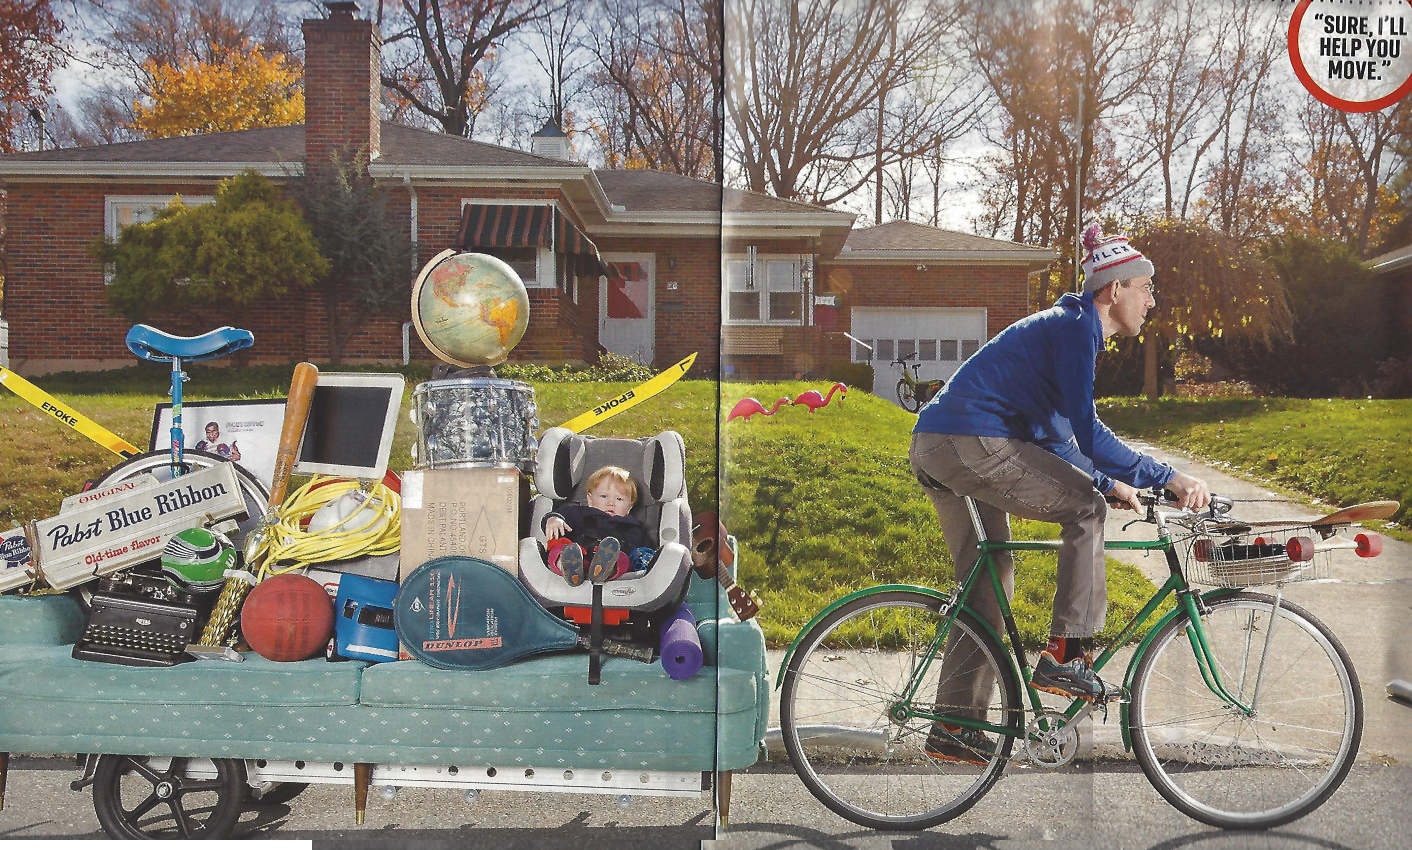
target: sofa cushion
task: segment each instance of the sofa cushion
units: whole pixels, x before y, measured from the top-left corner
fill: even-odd
[[[247,652],[244,664],[204,659],[165,668],[139,667],[73,659],[70,646],[4,648],[0,653],[0,703],[11,697],[85,703],[133,703],[153,705],[230,705],[256,703],[267,706],[308,706],[353,705],[358,702],[359,676],[367,662],[353,661],[330,664],[321,658],[299,662],[273,662]]]
[[[86,624],[86,616],[70,593],[32,596],[0,595],[0,647],[71,644],[81,636]]]
[[[529,659],[492,670],[474,672],[439,670],[413,660],[374,665],[363,674],[360,703],[370,706],[534,712],[547,711],[562,712],[644,710],[671,712],[729,713],[753,710],[757,701],[757,679],[751,672],[729,668],[703,667],[695,676],[678,682],[670,678],[658,663],[646,664],[630,659],[610,657],[604,659],[600,686],[587,685],[587,654],[563,653]]]

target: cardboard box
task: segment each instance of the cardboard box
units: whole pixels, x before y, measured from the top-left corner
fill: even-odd
[[[528,482],[516,469],[465,468],[461,469],[415,470],[402,473],[401,550],[399,581],[430,559],[448,555],[470,555],[499,566],[518,577],[518,545],[528,525],[528,511],[521,508],[528,503]],[[402,648],[399,658],[406,659],[411,656]]]
[[[514,469],[467,468],[463,469],[415,470],[403,473],[400,580],[427,560],[447,555],[469,555],[488,561],[518,577],[518,549],[521,532],[521,500],[527,496],[528,482]]]

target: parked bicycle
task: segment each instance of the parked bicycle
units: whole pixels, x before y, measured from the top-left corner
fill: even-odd
[[[1168,509],[1157,493],[1144,493],[1145,521],[1157,526],[1153,541],[1107,541],[1106,549],[1164,552],[1171,575],[1092,665],[1100,671],[1137,635],[1141,638],[1126,665],[1118,707],[1123,740],[1156,790],[1177,809],[1202,822],[1231,829],[1262,829],[1293,821],[1318,807],[1338,788],[1354,762],[1364,724],[1358,677],[1341,643],[1320,620],[1283,597],[1286,583],[1326,576],[1329,550],[1349,548],[1366,557],[1382,551],[1377,534],[1339,535],[1361,520],[1385,518],[1397,510],[1396,502],[1371,503],[1304,523],[1245,523],[1229,518],[1230,500],[1213,497],[1211,507],[1199,514]],[[998,551],[1058,550],[1059,541],[989,541],[972,502],[969,512],[981,546],[976,566],[955,592],[905,585],[879,586],[848,594],[814,616],[787,651],[780,668],[782,734],[793,765],[808,789],[830,809],[853,822],[879,829],[922,829],[947,821],[969,809],[996,783],[1016,747],[1034,767],[1063,768],[1079,753],[1079,722],[1102,705],[1077,699],[1062,710],[1047,708],[1029,682],[1030,671],[1013,617],[992,562]],[[989,684],[989,694],[972,705],[941,704],[941,683],[975,671]],[[955,733],[957,742],[988,742],[969,749],[973,763],[936,760],[923,751],[932,730]],[[1002,611],[1005,634],[997,634],[966,602],[979,581],[989,581]],[[1243,590],[1272,583],[1274,594]],[[1164,602],[1174,596],[1175,607],[1158,617]],[[1203,593],[1192,584],[1216,586]]]
[[[915,361],[919,358],[915,352],[910,356],[893,360],[892,365],[898,367],[901,377],[896,386],[896,393],[900,404],[905,410],[915,413],[944,387],[945,383],[944,379],[920,380],[917,373],[920,367],[920,363],[912,362],[909,369],[909,360]]]

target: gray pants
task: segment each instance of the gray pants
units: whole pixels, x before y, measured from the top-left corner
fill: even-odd
[[[1107,607],[1103,534],[1107,506],[1088,474],[1034,444],[1011,438],[914,433],[909,453],[910,467],[935,507],[960,582],[969,574],[979,554],[977,536],[962,497],[973,497],[988,540],[1009,539],[1009,514],[1062,525],[1051,633],[1063,637],[1091,637],[1103,627]],[[939,705],[987,705],[992,684],[983,665],[964,662],[976,654],[949,638],[938,696]],[[1004,628],[991,583],[983,578],[974,585],[966,604],[1003,636]],[[996,553],[993,560],[1008,600],[1013,597],[1014,567],[1010,553]]]

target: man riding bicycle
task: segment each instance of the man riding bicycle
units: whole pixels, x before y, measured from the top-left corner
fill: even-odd
[[[1105,700],[1117,691],[1094,674],[1085,643],[1103,627],[1106,611],[1104,528],[1108,500],[1141,511],[1136,490],[1161,485],[1175,493],[1180,508],[1204,509],[1210,496],[1206,483],[1128,447],[1098,419],[1093,400],[1095,362],[1107,336],[1138,336],[1148,311],[1155,305],[1152,263],[1120,236],[1100,238],[1096,224],[1085,232],[1084,294],[1064,294],[1051,308],[1022,319],[998,334],[964,363],[939,394],[920,411],[909,451],[910,467],[934,505],[960,582],[978,558],[978,542],[962,497],[973,497],[988,539],[1005,540],[1009,535],[1008,514],[1062,525],[1050,641],[1036,663],[1031,683],[1038,689],[1067,696]],[[993,684],[984,673],[953,662],[956,638],[949,639],[937,705],[960,706],[982,705]],[[994,754],[995,743],[978,730],[937,727],[929,735],[925,751],[941,760],[983,764]],[[975,586],[969,604],[1000,633],[1004,626],[989,582]],[[1013,595],[1013,560],[1007,551],[992,555],[1008,599]]]

